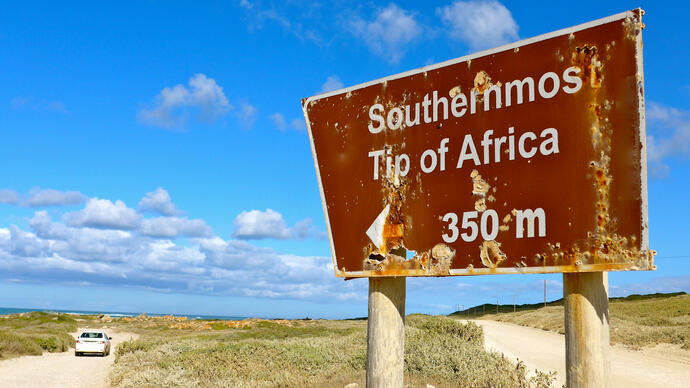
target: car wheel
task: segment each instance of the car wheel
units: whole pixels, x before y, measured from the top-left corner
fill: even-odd
[[[79,357],[81,354],[80,353],[75,351],[75,357]]]

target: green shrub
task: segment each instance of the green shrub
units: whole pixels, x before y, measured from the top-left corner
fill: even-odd
[[[342,387],[354,381],[363,386],[366,364],[366,321],[320,321],[309,323],[293,323],[289,326],[267,321],[249,330],[228,330],[221,333],[184,333],[174,337],[167,334],[152,334],[138,340],[124,343],[116,350],[116,360],[110,378],[113,386],[123,388],[144,386],[158,387]],[[535,378],[527,379],[524,365],[516,365],[494,353],[483,350],[482,329],[474,324],[464,324],[445,317],[411,316],[407,321],[406,334],[405,372],[407,383],[424,386],[428,383],[440,387],[450,386],[477,387],[547,387],[553,376],[538,373]]]
[[[441,378],[463,387],[548,387],[553,380],[553,376],[538,372],[534,378],[527,379],[524,364],[514,364],[497,353],[486,352],[483,348],[483,333],[481,328],[473,323],[464,324],[452,319],[443,317],[417,317],[411,324],[406,334],[405,351],[405,365],[407,374]]]

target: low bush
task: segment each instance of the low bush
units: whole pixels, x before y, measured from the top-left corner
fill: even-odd
[[[229,330],[219,333],[184,333],[177,336],[145,335],[138,340],[121,343],[115,351],[117,357],[111,375],[111,383],[117,387],[340,387],[356,381],[363,386],[366,364],[366,321],[313,321],[286,325],[270,322],[262,323],[251,329]],[[442,317],[412,316],[407,319],[406,334],[406,381],[424,386],[429,383],[439,387],[453,386],[482,387],[547,387],[550,380],[549,375],[537,374],[546,383],[541,384],[534,378],[528,380],[523,364],[516,365],[496,354],[484,351],[482,329],[473,323],[465,325],[451,319]]]
[[[68,315],[40,312],[11,315],[0,319],[0,358],[14,357],[24,355],[41,355],[43,351],[52,352],[64,352],[75,346],[75,341],[71,334],[77,330],[76,320]]]

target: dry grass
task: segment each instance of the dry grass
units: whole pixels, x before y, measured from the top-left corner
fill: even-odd
[[[121,344],[115,351],[116,359],[110,378],[113,385],[119,387],[342,387],[354,381],[364,386],[366,355],[366,321],[292,321],[289,325],[262,321],[252,328],[215,330],[203,333],[188,331],[170,331],[152,328],[138,340]],[[484,351],[482,329],[473,324],[466,325],[445,317],[411,316],[407,318],[405,368],[407,386],[425,386],[429,383],[439,387],[548,387],[552,379],[549,375],[540,374],[529,380],[523,364],[516,365],[497,354]],[[212,329],[221,329],[218,324]]]
[[[678,296],[645,298],[640,296],[612,299],[609,305],[611,336],[611,343],[623,344],[631,348],[638,349],[645,346],[651,346],[661,343],[678,344],[684,349],[690,349],[690,295],[676,295]],[[486,314],[481,318],[514,323],[526,326],[564,333],[564,312],[562,306],[550,306],[542,308],[533,309],[512,313]]]
[[[33,313],[14,314],[0,318],[0,359],[26,355],[41,355],[44,351],[53,352],[64,352],[74,346],[75,339],[69,334],[77,330],[76,319],[64,314],[53,314],[41,312],[31,312]]]

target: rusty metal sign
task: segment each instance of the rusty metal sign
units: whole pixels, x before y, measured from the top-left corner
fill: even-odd
[[[572,272],[655,269],[648,245],[646,154],[642,60],[642,10],[638,9],[512,44],[348,88],[307,98],[302,101],[328,226],[336,277],[472,275],[476,274]]]

